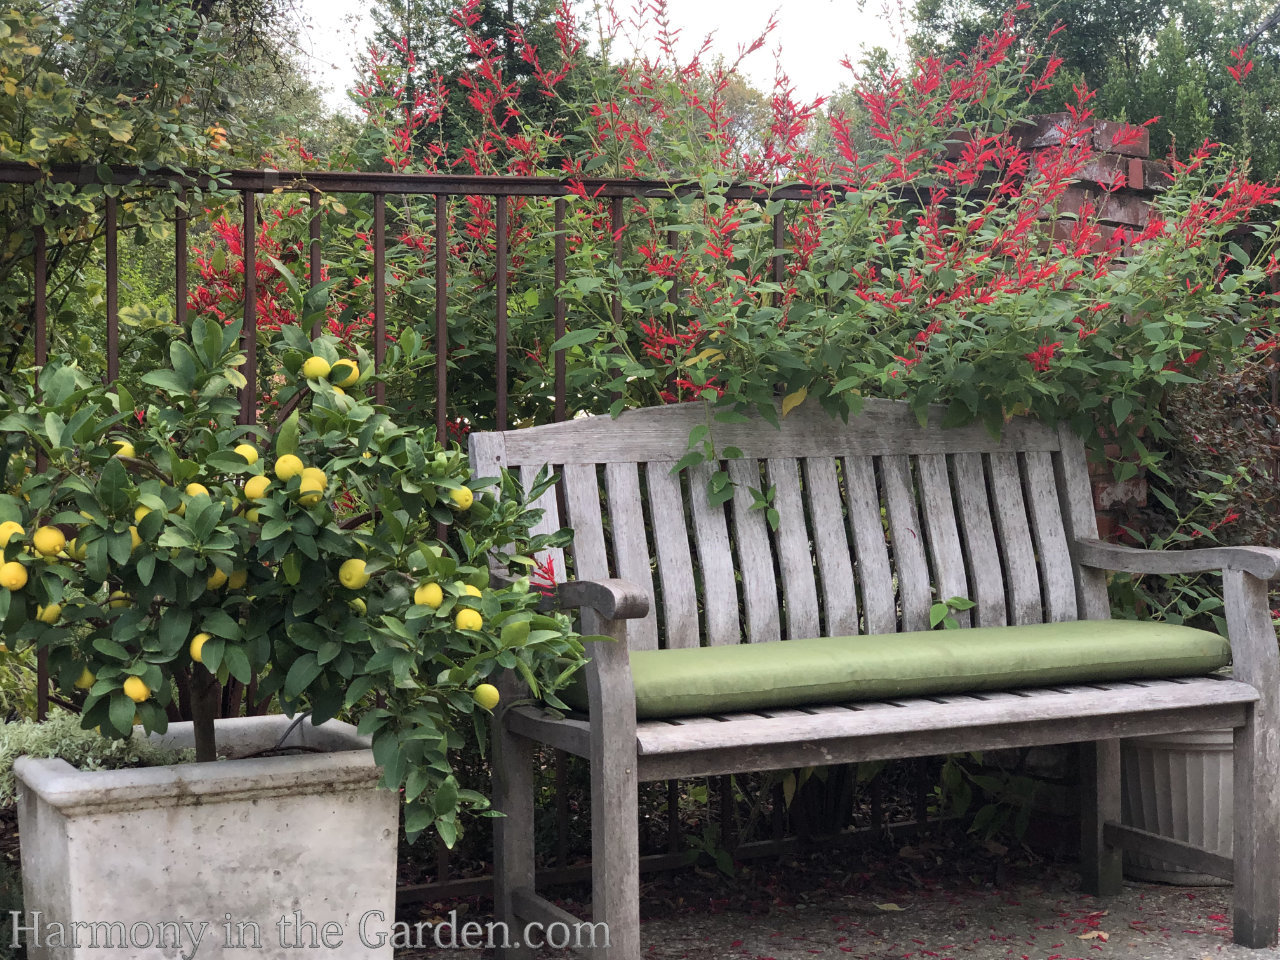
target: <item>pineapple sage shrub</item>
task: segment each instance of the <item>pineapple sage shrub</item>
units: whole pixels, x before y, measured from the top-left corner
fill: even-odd
[[[170,365],[141,376],[148,395],[100,386],[71,364],[51,362],[0,403],[6,493],[0,496],[0,619],[8,644],[48,650],[53,680],[64,698],[81,700],[83,726],[116,738],[165,729],[172,715],[194,720],[199,760],[216,759],[213,721],[229,683],[259,706],[274,696],[288,714],[307,709],[316,724],[347,710],[359,715],[389,787],[404,790],[408,834],[434,827],[447,844],[456,839],[459,810],[484,808],[485,797],[460,785],[451,768],[450,755],[474,736],[484,745],[485,720],[497,692],[483,681],[501,668],[517,669],[536,694],[556,704],[555,692],[582,663],[583,646],[567,619],[539,614],[526,576],[535,552],[564,538],[530,534],[539,516],[511,477],[472,479],[463,453],[436,445],[424,428],[400,426],[363,395],[373,370],[363,353],[342,355],[335,339],[310,340],[295,326],[267,344],[282,392],[301,401],[273,432],[240,424],[240,326],[202,317],[169,344]],[[491,555],[516,575],[514,586],[495,586],[488,578]]]

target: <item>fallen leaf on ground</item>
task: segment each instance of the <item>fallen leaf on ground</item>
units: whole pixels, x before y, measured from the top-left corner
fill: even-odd
[[[1100,930],[1093,930],[1083,934],[1077,935],[1077,939],[1088,940],[1098,939],[1104,942],[1109,941],[1109,934]]]
[[[875,905],[879,910],[886,911],[893,911],[900,912],[905,909],[894,903],[879,903]]]

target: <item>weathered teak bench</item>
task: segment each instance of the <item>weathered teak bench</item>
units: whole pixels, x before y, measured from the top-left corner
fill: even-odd
[[[471,437],[473,469],[482,476],[513,467],[528,479],[546,463],[560,474],[567,517],[546,494],[543,529],[572,526],[571,579],[557,588],[560,606],[581,608],[583,631],[617,638],[593,647],[580,712],[561,719],[527,703],[500,710],[496,726],[494,787],[497,914],[517,932],[529,921],[577,921],[534,892],[533,751],[536,743],[551,745],[590,759],[594,921],[609,923],[608,958],[639,959],[637,783],[646,781],[1052,743],[1081,743],[1084,763],[1083,873],[1086,890],[1102,895],[1119,892],[1122,849],[1137,850],[1235,881],[1235,941],[1255,948],[1275,943],[1280,905],[1280,725],[1275,714],[1280,670],[1265,588],[1280,569],[1280,551],[1253,547],[1154,553],[1098,542],[1083,445],[1069,430],[1015,418],[997,441],[982,428],[921,427],[903,404],[879,400],[845,424],[805,406],[785,418],[780,431],[762,421],[714,425],[716,448],[741,451],[727,466],[738,491],[722,508],[708,505],[709,465],[671,472],[707,411],[700,402]],[[1235,860],[1120,825],[1119,737],[1221,727],[1235,728]],[[1109,620],[1104,570],[1160,573],[1223,570],[1234,680],[1209,675],[1229,656],[1222,638],[1188,628]],[[976,602],[962,629],[924,633],[930,604],[958,595]],[[749,488],[775,488],[776,532],[753,505]],[[556,555],[555,570],[563,579],[566,557]]]

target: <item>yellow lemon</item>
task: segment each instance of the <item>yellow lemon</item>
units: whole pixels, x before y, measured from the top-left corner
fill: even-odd
[[[257,523],[259,520],[259,510],[256,508],[248,511],[245,515],[247,520],[252,523]]]
[[[144,681],[140,678],[135,676],[130,676],[124,681],[123,688],[123,692],[136,703],[140,703],[145,701],[150,697],[151,692]]]
[[[478,597],[482,596],[482,593],[480,589],[470,584],[464,584],[463,587],[464,594],[469,596]]]
[[[322,357],[318,356],[312,356],[303,363],[301,370],[303,376],[309,379],[323,379],[328,377],[331,369],[329,362]]]
[[[346,396],[346,392],[341,386],[334,385],[332,388],[333,393],[340,396]]]
[[[37,552],[46,557],[54,557],[63,550],[66,544],[66,539],[63,533],[58,528],[51,526],[43,526],[35,531],[32,540],[33,546]]]
[[[144,518],[151,512],[151,508],[141,504],[136,507],[133,515],[134,517],[135,523],[141,523]]]
[[[132,601],[128,594],[122,591],[115,591],[110,594],[108,606],[111,608],[122,608],[132,606]]]
[[[131,525],[128,529],[131,537],[131,553],[143,542],[136,526]]]
[[[238,444],[233,451],[238,454],[250,465],[255,464],[259,458],[258,450],[252,445],[247,443]]]
[[[227,581],[228,589],[233,590],[243,589],[247,581],[247,569],[237,569],[232,572]]]
[[[367,603],[361,598],[355,598],[348,603],[349,608],[358,616],[364,616],[367,612]]]
[[[300,482],[305,484],[309,481],[319,484],[322,490],[326,488],[328,483],[327,476],[323,470],[313,467],[307,467],[302,470]]]
[[[190,497],[205,496],[209,496],[210,492],[206,486],[197,482],[192,482],[187,485],[185,489],[186,495]]]
[[[366,565],[364,560],[357,558],[352,558],[345,561],[339,568],[339,579],[342,585],[349,589],[358,589],[364,587],[371,578],[365,569]]]
[[[491,711],[499,702],[500,696],[498,689],[494,685],[487,683],[481,683],[473,690],[473,698],[476,703],[483,708]]]
[[[80,561],[84,561],[87,556],[87,547],[76,539],[72,539],[68,544],[66,550],[68,555],[73,559]]]
[[[293,454],[285,454],[277,459],[274,466],[274,473],[279,480],[286,481],[303,471],[304,465],[300,458]]]
[[[474,493],[467,487],[463,486],[455,490],[449,490],[449,499],[461,510],[466,511],[471,507],[474,501]]]
[[[327,483],[323,480],[313,476],[303,478],[300,483],[299,490],[299,502],[306,506],[312,506],[320,502]]]
[[[483,618],[479,612],[471,609],[461,609],[457,614],[455,620],[456,627],[461,630],[479,631],[483,625]]]
[[[262,498],[271,484],[270,479],[263,475],[258,475],[250,478],[244,485],[244,494],[247,500],[258,500]]]
[[[11,591],[21,590],[28,582],[28,574],[25,566],[15,560],[0,565],[0,586]]]
[[[189,648],[190,658],[197,663],[202,663],[202,649],[206,641],[210,639],[211,635],[207,632],[197,633],[190,643]]]
[[[14,521],[6,521],[0,524],[0,549],[7,545],[10,540],[15,536],[21,537],[26,534],[21,524]]]
[[[358,381],[360,374],[359,366],[352,360],[339,360],[331,369],[330,374],[333,383],[338,387],[348,387],[353,385]]]
[[[425,605],[437,610],[443,602],[443,591],[439,584],[434,582],[429,582],[420,585],[414,592],[414,604],[419,605]]]
[[[62,611],[62,605],[54,603],[47,606],[37,605],[36,619],[41,622],[47,624],[54,624],[59,618]]]
[[[134,458],[136,455],[134,445],[130,442],[126,440],[114,442],[116,448],[113,455],[119,457]]]
[[[211,574],[207,577],[207,589],[214,590],[218,589],[228,582],[228,575],[220,569],[215,568]]]
[[[74,683],[74,686],[79,689],[86,690],[93,686],[96,680],[96,676],[87,667],[83,667],[81,674]]]

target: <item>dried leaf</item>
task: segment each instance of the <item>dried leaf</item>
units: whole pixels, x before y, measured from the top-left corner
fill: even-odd
[[[1100,930],[1093,930],[1086,933],[1078,935],[1077,938],[1083,940],[1092,940],[1096,939],[1106,943],[1109,939],[1109,934]]]
[[[901,912],[905,909],[894,903],[879,903],[874,905],[881,911],[896,912]]]

